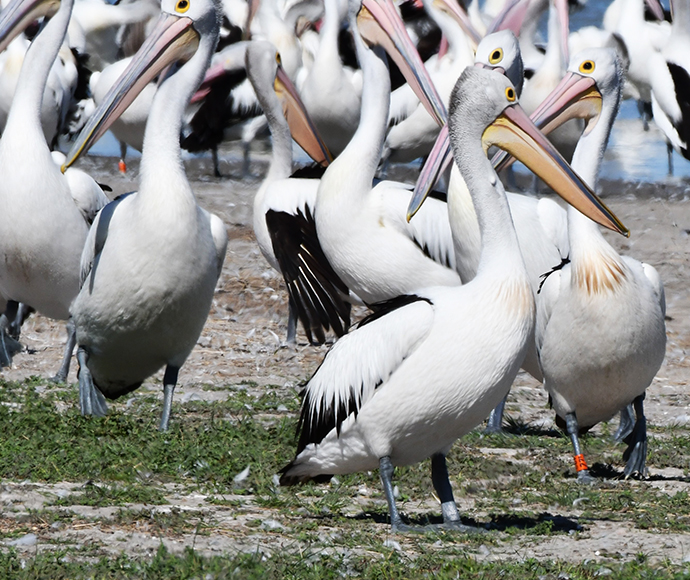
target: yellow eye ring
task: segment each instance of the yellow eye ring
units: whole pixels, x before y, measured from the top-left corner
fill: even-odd
[[[278,66],[282,65],[282,60],[281,56],[279,52],[276,52],[276,54],[275,59]]]
[[[179,13],[184,13],[189,9],[190,5],[190,0],[178,0],[175,6],[175,11]]]
[[[505,91],[505,95],[507,99],[509,102],[513,102],[516,100],[516,96],[515,91],[512,87],[507,87]]]
[[[493,65],[498,64],[503,58],[503,50],[500,48],[496,48],[496,49],[492,51],[489,57],[489,63]]]
[[[588,60],[583,62],[582,62],[579,68],[579,71],[586,74],[591,74],[595,69],[595,64],[592,60]]]

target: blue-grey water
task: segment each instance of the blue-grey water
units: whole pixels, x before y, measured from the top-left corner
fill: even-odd
[[[622,105],[612,133],[600,175],[603,179],[620,179],[647,182],[666,181],[690,176],[690,163],[674,151],[673,156],[674,178],[668,177],[667,149],[663,134],[652,121],[649,125],[648,131],[644,130],[643,123],[639,116],[636,103],[632,101],[626,101]],[[584,26],[601,26],[603,15],[610,2],[606,0],[590,0],[583,9],[571,15],[571,30],[576,30]],[[114,156],[119,156],[119,147],[117,142],[109,132],[91,150],[91,154]],[[128,158],[138,157],[139,153],[129,147]],[[541,25],[545,35],[545,20]]]

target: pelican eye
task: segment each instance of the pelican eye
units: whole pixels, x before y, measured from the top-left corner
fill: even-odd
[[[593,72],[595,68],[595,65],[593,61],[589,60],[582,62],[579,68],[580,72],[588,74]]]
[[[507,89],[506,87],[505,93],[506,97],[509,102],[513,102],[516,100],[516,96],[515,91],[512,87],[508,87]]]
[[[282,65],[282,59],[280,55],[280,53],[276,52],[275,61],[276,59],[276,64],[280,66]]]
[[[178,0],[175,6],[175,11],[179,13],[183,13],[187,11],[189,9],[190,5],[190,0]]]
[[[497,64],[502,60],[503,56],[503,51],[501,48],[497,48],[490,54],[489,59],[489,63],[493,65]]]

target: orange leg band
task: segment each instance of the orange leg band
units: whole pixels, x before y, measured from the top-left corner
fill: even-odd
[[[588,470],[588,467],[584,458],[584,454],[574,455],[575,467],[576,465],[576,471],[579,472],[584,470]]]
[[[121,160],[120,160],[118,164],[119,171],[123,174],[126,173],[126,165],[125,161]]]

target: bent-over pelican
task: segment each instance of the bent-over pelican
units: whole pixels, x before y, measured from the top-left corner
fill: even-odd
[[[515,90],[506,77],[496,72],[470,67],[463,72],[452,94],[449,121],[454,158],[471,192],[482,232],[483,249],[476,278],[464,286],[428,288],[389,302],[386,314],[375,313],[357,330],[337,341],[305,388],[299,428],[300,436],[296,458],[282,470],[281,483],[288,485],[311,479],[322,481],[334,474],[373,469],[378,466],[390,513],[393,530],[405,530],[395,504],[391,479],[395,465],[414,464],[432,455],[432,479],[441,502],[445,525],[463,530],[446,469],[445,455],[454,441],[481,422],[506,393],[519,368],[534,327],[534,300],[502,186],[485,153],[491,145],[508,148],[565,198],[618,232],[624,229],[539,132],[517,103]],[[380,59],[379,53],[366,50],[367,59]]]
[[[68,166],[108,129],[108,124],[130,104],[141,88],[162,71],[168,71],[154,97],[145,134],[141,162],[139,192],[118,198],[101,211],[91,230],[82,255],[82,287],[71,308],[77,332],[81,413],[103,415],[106,411],[103,395],[113,400],[137,388],[148,377],[165,365],[163,411],[159,428],[167,429],[178,371],[194,347],[207,317],[227,247],[227,235],[221,219],[199,207],[187,180],[181,158],[179,138],[185,107],[201,81],[219,37],[220,3],[214,0],[164,0],[158,22],[108,96],[94,113],[70,151],[64,166]]]

